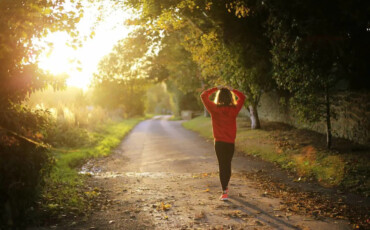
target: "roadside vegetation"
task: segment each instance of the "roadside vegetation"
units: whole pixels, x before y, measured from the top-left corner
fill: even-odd
[[[68,87],[64,90],[60,91],[50,88],[35,92],[24,102],[21,108],[29,110],[37,115],[42,124],[31,138],[18,134],[9,132],[10,136],[3,145],[10,150],[3,153],[0,166],[1,174],[0,178],[2,199],[7,200],[5,211],[1,213],[1,220],[0,228],[5,227],[26,226],[31,223],[41,225],[53,222],[57,219],[66,218],[73,216],[84,216],[88,214],[89,210],[94,204],[92,200],[99,198],[100,192],[95,188],[89,188],[85,182],[86,176],[79,173],[81,166],[92,158],[107,156],[117,147],[127,133],[139,122],[146,118],[142,113],[128,114],[122,109],[107,109],[96,104],[90,93],[77,88]],[[32,123],[38,122],[28,120]]]
[[[250,121],[240,121],[238,140],[239,150],[279,164],[305,178],[313,178],[325,186],[342,186],[347,189],[369,195],[369,150],[345,141],[333,143],[332,136],[336,134],[332,122],[340,112],[335,109],[344,103],[336,97],[342,92],[363,94],[365,99],[353,102],[362,108],[368,108],[367,97],[370,87],[368,62],[370,53],[369,38],[368,1],[256,1],[244,0],[206,1],[184,0],[71,1],[9,0],[0,2],[0,64],[0,229],[24,229],[28,219],[32,219],[36,208],[55,217],[60,209],[74,214],[84,211],[84,199],[74,191],[82,186],[82,177],[78,176],[76,169],[89,158],[107,155],[139,120],[131,119],[146,114],[173,114],[176,120],[183,110],[199,111],[203,108],[199,96],[202,89],[218,85],[229,85],[246,93]],[[262,94],[277,91],[282,102],[304,122],[325,122],[326,136],[278,125],[273,127],[269,122],[265,127],[259,120],[258,111]],[[105,28],[121,28],[129,32],[122,40],[108,42],[97,39],[94,50],[112,44],[98,63],[84,61],[82,57],[92,57],[100,52],[83,51],[94,38],[111,37],[105,30],[99,30],[99,25]],[[369,124],[368,113],[360,111],[352,125],[361,126],[355,136],[366,136]],[[184,125],[199,131],[206,137],[210,137],[209,120],[198,118]],[[88,92],[67,87],[73,78]],[[99,192],[95,190],[82,196],[90,197]],[[112,23],[112,14],[122,19]],[[43,59],[49,68],[42,69]],[[89,18],[90,12],[97,16]],[[58,42],[65,44],[58,48]],[[84,24],[87,19],[92,24]]]
[[[69,216],[87,214],[93,204],[90,200],[100,195],[98,188],[90,188],[85,185],[84,181],[88,175],[80,174],[79,172],[80,168],[88,159],[107,156],[111,153],[113,148],[117,147],[126,134],[139,122],[144,118],[132,118],[100,125],[93,130],[88,132],[90,138],[88,146],[81,143],[81,146],[72,147],[68,147],[53,149],[52,153],[55,159],[55,165],[51,171],[50,175],[46,180],[46,184],[42,193],[39,214],[41,214],[50,221],[55,219],[62,218]]]
[[[322,142],[322,135],[311,131],[298,129],[284,124],[272,122],[262,122],[264,128],[258,130],[250,129],[249,122],[246,118],[241,117],[237,119],[238,127],[236,145],[237,152],[252,156],[259,157],[264,160],[278,164],[281,167],[296,173],[297,175],[296,181],[314,180],[325,187],[334,187],[366,196],[370,196],[370,184],[368,178],[370,167],[368,157],[369,149],[363,146],[357,145],[344,140],[338,140],[331,150],[327,149],[323,140]],[[211,119],[206,117],[199,117],[183,123],[184,127],[199,133],[202,136],[209,139],[213,138],[212,133]]]
[[[28,217],[36,217],[34,219],[43,223],[53,222],[57,219],[66,218],[70,216],[86,216],[94,204],[93,199],[99,198],[101,192],[96,188],[89,188],[85,181],[87,175],[79,173],[82,165],[92,158],[109,156],[113,149],[117,147],[124,137],[134,126],[146,117],[140,113],[129,114],[123,109],[110,110],[97,105],[95,98],[91,96],[91,92],[84,92],[80,89],[69,87],[62,91],[55,91],[51,89],[34,93],[29,99],[27,103],[31,108],[39,108],[46,109],[50,112],[47,116],[49,128],[44,131],[43,136],[45,142],[50,144],[49,150],[51,161],[49,174],[44,179],[44,186],[39,190],[40,198],[35,206],[35,210],[34,215],[28,215]],[[134,115],[134,117],[127,117],[130,115]]]

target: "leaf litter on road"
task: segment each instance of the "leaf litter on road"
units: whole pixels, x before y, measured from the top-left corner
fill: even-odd
[[[314,220],[323,219],[323,217],[328,217],[338,219],[349,219],[354,226],[361,226],[359,227],[365,229],[370,226],[369,219],[369,210],[365,207],[344,204],[343,199],[333,194],[325,195],[318,192],[302,191],[296,188],[284,184],[280,182],[273,181],[273,179],[260,171],[253,173],[242,172],[246,178],[254,180],[258,188],[265,191],[260,195],[264,197],[267,196],[276,197],[282,199],[282,205],[280,205],[279,210],[288,213],[293,212],[300,215],[307,215],[309,218]]]
[[[169,209],[173,206],[172,205],[167,203],[167,204],[163,202],[159,203],[161,204],[155,206],[158,211],[166,211],[171,210]]]

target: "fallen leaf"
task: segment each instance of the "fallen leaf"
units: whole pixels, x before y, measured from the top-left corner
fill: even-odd
[[[173,206],[170,204],[165,204],[164,202],[160,202],[162,203],[158,206],[157,205],[157,210],[167,211]]]
[[[265,225],[261,222],[257,220],[256,222],[255,220],[255,224],[259,226],[261,226]]]
[[[204,218],[205,216],[205,215],[204,211],[202,211],[200,212],[195,214],[194,219],[195,220],[199,220]]]

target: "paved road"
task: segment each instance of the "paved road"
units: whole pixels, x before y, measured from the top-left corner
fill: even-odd
[[[350,229],[347,221],[336,221],[329,219],[318,220],[286,212],[281,210],[282,200],[266,195],[259,187],[257,183],[243,176],[242,170],[257,170],[270,165],[257,160],[252,162],[245,157],[237,156],[233,159],[233,173],[230,186],[231,199],[227,202],[219,201],[220,187],[218,176],[218,167],[212,143],[183,128],[180,121],[169,121],[167,116],[160,116],[153,119],[141,122],[132,131],[123,141],[113,154],[108,157],[89,162],[83,169],[94,174],[90,181],[91,187],[102,188],[108,196],[106,203],[88,219],[78,221],[71,226],[56,226],[57,229],[316,229]]]

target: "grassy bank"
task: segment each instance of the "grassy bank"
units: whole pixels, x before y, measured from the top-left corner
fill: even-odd
[[[47,179],[45,188],[43,191],[43,198],[40,206],[43,210],[43,215],[47,213],[47,218],[53,219],[58,218],[64,218],[70,215],[79,215],[86,212],[92,204],[89,200],[100,194],[97,188],[88,188],[84,185],[84,181],[87,175],[82,175],[78,173],[79,167],[89,159],[97,157],[103,157],[109,155],[114,148],[118,146],[127,133],[139,122],[143,120],[142,118],[125,119],[119,122],[113,122],[102,125],[93,131],[88,131],[91,138],[89,146],[73,148],[67,148],[52,150],[56,161],[49,178]]]
[[[322,185],[326,187],[332,187],[337,186],[349,191],[361,193],[366,196],[370,195],[369,189],[370,187],[368,176],[370,172],[369,153],[369,149],[365,147],[356,145],[347,141],[336,139],[332,150],[325,149],[325,138],[320,134],[306,130],[299,130],[287,125],[270,122],[262,122],[262,129],[258,130],[251,130],[248,118],[238,118],[238,130],[236,142],[236,147],[237,151],[250,155],[257,156],[267,161],[276,163],[282,167],[293,171],[299,176],[301,180],[313,179],[318,181]],[[202,137],[212,138],[212,130],[210,118],[198,117],[183,123],[184,127],[199,133]]]

